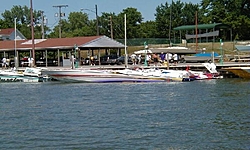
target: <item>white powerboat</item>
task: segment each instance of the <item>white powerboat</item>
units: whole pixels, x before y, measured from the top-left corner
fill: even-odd
[[[157,82],[164,81],[157,78],[152,78],[140,76],[135,75],[133,76],[127,74],[119,73],[114,71],[108,70],[101,70],[81,69],[77,69],[65,70],[61,69],[63,70],[43,70],[42,73],[43,74],[47,75],[59,81],[66,82],[78,82],[97,83],[117,82]]]
[[[190,77],[190,73],[184,70],[185,71],[179,70],[173,70],[157,69],[153,69],[135,68],[137,69],[132,69],[116,70],[113,72],[126,75],[131,76],[135,78],[145,78],[158,80],[167,81],[192,81],[195,79],[191,78]]]
[[[45,81],[46,77],[42,76],[41,73],[42,68],[27,68],[23,71],[16,71],[15,69],[5,70],[1,70],[0,73],[0,82],[41,82]]]

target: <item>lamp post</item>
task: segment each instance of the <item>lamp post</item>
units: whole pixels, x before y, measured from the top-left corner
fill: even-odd
[[[148,46],[146,40],[144,43],[145,52],[145,56],[144,65],[147,66],[148,65],[147,62],[147,54]]]
[[[14,41],[15,45],[14,43],[15,55],[14,53],[15,57],[14,58],[15,68],[19,67],[18,66],[17,56],[16,43],[16,22],[17,18],[14,18],[14,20],[15,26],[14,24],[15,28],[15,37]]]
[[[85,10],[95,13],[96,19],[96,33],[97,31],[96,35],[99,36],[99,25],[98,18],[97,5],[95,5],[95,11],[94,11],[90,9],[83,9],[82,7],[81,11]]]
[[[75,62],[73,63],[74,67],[73,68],[78,68],[78,61],[77,61],[77,57],[76,58],[78,50],[80,49],[78,47],[77,44],[74,45],[74,61],[73,62]],[[80,58],[78,57],[78,59]],[[72,57],[73,58],[73,57]],[[75,63],[75,64],[74,64]]]
[[[128,60],[127,47],[127,33],[126,28],[127,30],[127,26],[126,23],[127,25],[126,20],[126,14],[124,14],[124,30],[125,40],[124,44],[125,42],[125,68],[128,68]]]
[[[223,51],[223,47],[222,49],[223,43],[221,38],[220,40],[220,50],[221,54],[220,63],[223,64],[223,54],[224,56]]]

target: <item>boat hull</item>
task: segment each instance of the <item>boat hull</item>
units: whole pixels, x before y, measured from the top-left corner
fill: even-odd
[[[233,67],[229,68],[226,68],[224,69],[233,73],[241,78],[250,79],[250,67]]]
[[[43,78],[41,77],[35,77],[21,76],[17,76],[11,75],[13,76],[4,75],[0,75],[0,82],[43,82]]]
[[[97,70],[44,70],[43,73],[59,81],[66,82],[77,82],[94,83],[98,83],[119,82],[171,82],[182,81],[180,82],[187,81],[193,81],[193,79],[191,78],[187,78],[177,77],[179,76],[173,77],[165,76],[165,74],[160,74],[160,72],[156,71],[148,70],[144,72],[132,70],[118,70],[114,71],[110,70],[109,71]]]
[[[107,71],[95,70],[44,70],[43,73],[59,81],[66,82],[78,82],[95,83],[99,83],[118,82],[162,82],[166,81],[161,78],[151,78],[140,76],[131,76],[122,74],[118,74],[111,72]]]

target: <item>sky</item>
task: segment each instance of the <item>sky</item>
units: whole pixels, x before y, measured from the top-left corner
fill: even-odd
[[[119,14],[122,10],[127,8],[130,7],[137,8],[138,11],[141,12],[144,19],[143,21],[155,20],[156,7],[161,5],[161,4],[165,5],[166,2],[171,3],[171,0],[32,0],[33,6],[33,10],[42,10],[48,21],[47,22],[47,27],[52,28],[58,23],[59,19],[58,17],[55,17],[55,14],[59,12],[59,8],[57,7],[52,7],[55,6],[64,5],[68,5],[68,7],[62,7],[61,10],[63,14],[64,12],[66,16],[61,19],[67,18],[70,12],[82,11],[80,10],[82,9],[87,9],[89,10],[84,10],[83,12],[88,14],[90,19],[94,19],[95,17],[95,5],[97,5],[97,11],[99,16],[103,12]],[[0,11],[2,14],[5,10],[9,10],[14,7],[12,6],[15,5],[26,6],[30,7],[30,0],[1,0]],[[190,3],[196,4],[201,2],[201,0],[182,0],[180,1]]]

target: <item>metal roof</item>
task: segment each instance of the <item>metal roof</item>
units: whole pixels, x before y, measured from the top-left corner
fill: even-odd
[[[83,37],[63,38],[41,39],[35,39],[34,42],[35,46],[35,50],[44,50],[48,49],[52,50],[65,49],[74,49],[75,44],[76,45],[82,50],[93,49],[97,49],[102,48],[100,49],[109,48],[125,48],[125,45],[114,40],[106,36],[89,36],[87,37]],[[16,48],[18,51],[23,50],[31,50],[32,48],[32,40],[20,40],[16,41]],[[0,52],[3,51],[14,51],[15,49],[15,45],[13,40],[11,41],[0,41]]]
[[[125,45],[114,40],[106,36],[102,36],[98,38],[91,41],[78,46],[79,47],[84,49],[85,48],[124,48],[125,46]]]
[[[211,29],[215,28],[218,29],[225,28],[223,29],[227,28],[231,28],[230,26],[225,24],[219,23],[215,23],[211,24],[199,24],[197,25],[197,29]],[[175,30],[192,30],[196,29],[196,25],[184,25],[182,26],[180,26],[173,29]]]

